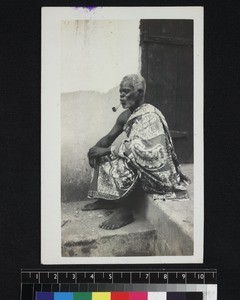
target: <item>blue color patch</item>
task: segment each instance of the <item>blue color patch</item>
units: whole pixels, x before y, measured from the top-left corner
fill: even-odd
[[[73,293],[65,292],[55,292],[54,295],[54,300],[73,300]]]

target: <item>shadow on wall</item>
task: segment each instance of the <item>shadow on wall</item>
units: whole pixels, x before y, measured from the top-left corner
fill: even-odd
[[[115,123],[118,116],[123,110],[120,107],[116,113],[112,112],[112,107],[118,105],[119,101],[119,87],[111,89],[108,93],[101,93],[93,91],[82,91],[62,94],[61,99],[61,198],[63,202],[76,201],[83,200],[87,195],[89,183],[91,179],[92,170],[88,163],[87,153],[90,147],[94,146],[98,140],[108,133]],[[124,137],[120,136],[115,143]]]

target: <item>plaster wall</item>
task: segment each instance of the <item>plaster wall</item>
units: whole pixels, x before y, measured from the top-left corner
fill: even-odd
[[[89,148],[95,145],[96,142],[110,131],[116,121],[117,116],[121,113],[121,107],[116,113],[112,112],[112,107],[119,105],[119,83],[124,76],[131,73],[137,73],[139,70],[139,21],[135,20],[77,20],[75,21],[66,21],[62,22],[61,69],[61,88],[62,92],[61,101],[61,187],[62,201],[76,201],[84,199],[86,197],[91,176],[91,169],[88,164],[87,153]]]

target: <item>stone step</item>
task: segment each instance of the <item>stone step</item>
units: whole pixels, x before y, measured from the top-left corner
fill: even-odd
[[[193,255],[193,224],[191,219],[188,213],[186,213],[188,209],[191,209],[191,202],[172,201],[166,200],[168,201],[154,200],[153,195],[145,195],[145,204],[142,209],[142,214],[154,227],[156,231],[156,238],[155,243],[156,249],[155,253],[159,256],[172,256]]]
[[[193,188],[193,164],[182,165],[183,173],[187,175],[191,179],[191,183],[188,187],[188,191],[190,199],[187,201],[180,201],[168,200],[164,201],[160,200],[156,200],[152,194],[145,194],[142,201],[140,212],[154,227],[156,230],[156,255],[160,256],[193,255],[194,245],[193,247],[194,225],[193,219],[194,213]]]
[[[155,245],[156,235],[156,231],[153,226],[144,217],[139,214],[135,214],[135,220],[134,222],[116,230],[106,230],[98,227],[100,224],[108,218],[111,211],[107,210],[87,211],[81,211],[81,209],[85,204],[93,202],[91,200],[87,201],[63,203],[62,206],[62,256],[67,256],[86,257],[93,256],[97,257],[126,256],[152,256],[156,255],[156,249]]]
[[[142,204],[138,214],[135,214],[135,222],[116,230],[107,230],[99,228],[99,225],[108,218],[111,211],[107,210],[89,211],[82,212],[81,209],[85,204],[93,202],[92,200],[76,202],[62,203],[62,255],[66,256],[87,257],[91,256],[100,257],[123,256],[172,256],[193,255],[193,240],[194,226],[193,217],[194,213],[193,188],[193,164],[182,165],[183,172],[190,177],[192,182],[188,190],[190,197],[189,201],[168,201],[155,200],[152,194],[144,194],[140,202]]]

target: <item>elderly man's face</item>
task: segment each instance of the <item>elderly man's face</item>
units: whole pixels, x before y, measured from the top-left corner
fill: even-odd
[[[125,80],[121,82],[120,87],[120,91],[119,89],[120,95],[120,100],[121,104],[124,109],[128,109],[133,110],[139,106],[140,99],[141,99],[139,91],[137,91],[135,90],[133,85],[132,84],[129,80]]]

